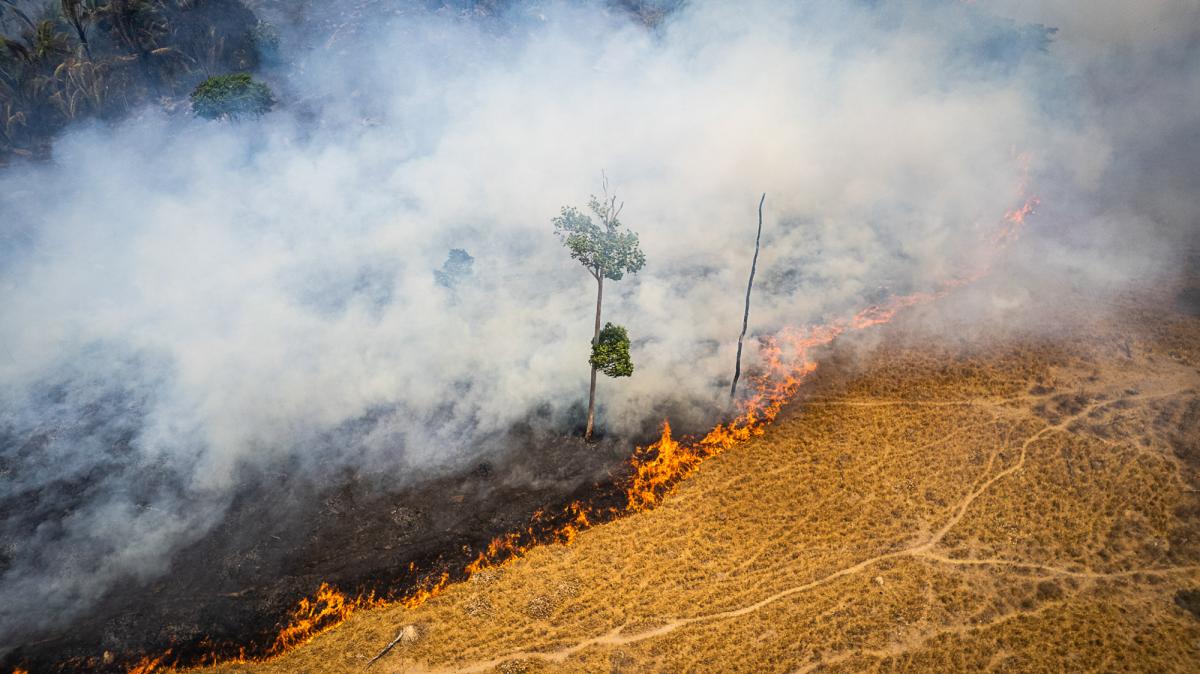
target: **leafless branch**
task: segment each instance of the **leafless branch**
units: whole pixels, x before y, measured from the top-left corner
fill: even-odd
[[[402,629],[398,635],[384,648],[375,656],[364,665],[364,671],[385,655],[403,639],[404,635],[404,630]]]

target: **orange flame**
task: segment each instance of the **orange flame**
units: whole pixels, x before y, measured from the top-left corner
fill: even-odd
[[[448,572],[443,571],[440,575],[428,578],[417,587],[410,595],[399,602],[406,608],[414,608],[421,605],[433,597],[438,595],[446,586],[450,580],[450,576]],[[386,605],[387,602],[379,601],[376,606]]]
[[[169,649],[167,652],[155,658],[145,657],[128,670],[128,674],[149,674],[155,671],[160,671],[158,668],[165,658],[170,655]]]
[[[349,618],[357,609],[383,606],[386,602],[376,599],[373,592],[361,597],[351,599],[328,584],[321,583],[314,599],[303,598],[292,612],[289,623],[278,635],[267,653],[272,654],[281,653],[308,642],[325,631]]]
[[[625,488],[626,514],[645,511],[659,504],[677,483],[693,474],[703,461],[763,433],[797,391],[807,376],[817,369],[817,363],[810,355],[811,350],[828,344],[847,331],[864,329],[889,322],[899,311],[945,297],[954,289],[978,279],[989,271],[986,267],[973,273],[946,281],[938,291],[896,296],[883,303],[870,306],[849,318],[802,329],[789,328],[766,340],[762,348],[763,372],[752,379],[752,392],[740,404],[741,412],[730,422],[719,424],[698,440],[681,442],[673,438],[669,420],[664,420],[660,438],[649,446],[636,448],[630,460],[631,475]],[[469,577],[487,568],[500,566],[520,557],[537,545],[548,543],[572,544],[580,532],[598,522],[606,521],[620,515],[622,510],[596,508],[574,500],[555,516],[540,510],[534,513],[527,528],[497,536],[463,570],[463,576]],[[998,246],[1012,242],[1039,201],[1032,196],[1020,207],[1006,213],[1001,230],[989,241]],[[400,602],[406,607],[415,608],[434,596],[449,582],[449,574],[444,572]],[[559,523],[547,532],[540,526],[549,522]]]
[[[625,509],[605,508],[574,501],[555,514],[536,510],[527,528],[496,536],[460,573],[466,579],[488,568],[499,567],[520,557],[536,546],[549,543],[572,544],[582,530],[628,513],[642,512],[658,505],[680,481],[695,473],[703,461],[764,433],[808,376],[818,368],[811,350],[831,343],[844,332],[861,330],[889,322],[901,310],[941,299],[955,289],[981,278],[990,270],[987,265],[971,273],[945,281],[937,291],[896,296],[832,323],[799,329],[787,328],[762,343],[762,371],[751,379],[751,392],[739,404],[740,413],[731,421],[717,425],[700,439],[675,440],[668,420],[664,420],[660,439],[645,447],[637,447],[630,460],[630,476],[624,488]],[[372,593],[352,599],[323,582],[313,599],[303,599],[292,611],[288,625],[282,629],[265,656],[251,659],[259,661],[269,660],[306,643],[348,619],[357,609],[381,607],[397,603],[406,608],[416,608],[439,594],[451,581],[450,573],[444,570],[427,577],[404,597],[396,600],[379,599]],[[996,248],[1015,242],[1027,218],[1040,203],[1037,197],[1028,197],[1021,206],[1005,213],[1000,229],[985,241]],[[143,658],[128,674],[149,674],[174,668],[161,666],[170,651],[156,659]],[[250,662],[243,651],[237,659],[222,658],[221,663]],[[1024,193],[1028,175],[1019,188]],[[415,574],[416,566],[410,563],[409,572]]]
[[[943,297],[950,292],[948,288],[932,293],[920,293],[895,297],[886,303],[869,307],[849,318],[801,330],[787,329],[765,343],[761,353],[765,361],[763,373],[753,379],[754,387],[750,396],[741,403],[742,411],[733,421],[718,425],[697,441],[682,443],[673,439],[669,423],[664,421],[661,439],[647,447],[637,449],[632,460],[633,474],[626,491],[628,512],[639,512],[655,506],[667,495],[674,484],[694,473],[702,461],[763,433],[767,425],[773,422],[784,406],[794,395],[807,376],[817,369],[817,364],[810,354],[811,350],[828,344],[848,330],[860,330],[890,321],[899,310]],[[785,360],[784,346],[791,353]]]

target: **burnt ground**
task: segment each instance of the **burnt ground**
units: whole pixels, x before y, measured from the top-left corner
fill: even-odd
[[[173,555],[167,573],[146,583],[129,579],[115,586],[86,614],[56,632],[24,635],[16,648],[0,659],[0,671],[22,666],[32,673],[81,671],[124,672],[144,655],[159,655],[171,648],[171,659],[187,665],[213,653],[228,657],[266,653],[300,599],[313,596],[320,583],[327,582],[349,595],[374,591],[377,595],[399,597],[442,570],[456,574],[496,535],[526,526],[535,510],[552,510],[583,497],[590,502],[620,501],[619,483],[635,442],[653,438],[653,425],[648,421],[639,437],[608,437],[587,445],[577,435],[551,437],[518,429],[510,433],[509,449],[459,471],[406,486],[397,484],[395,475],[340,473],[318,485],[308,470],[293,476],[285,471],[259,474],[246,479],[219,525]]]
[[[1195,316],[1200,316],[1200,287],[1186,288],[1177,296],[1177,305],[1180,311]]]
[[[1049,338],[1041,329],[1013,339],[999,327],[977,341],[931,340],[907,331],[903,318],[878,332],[878,341],[849,365],[822,354],[820,367],[766,433],[708,460],[656,508],[580,534],[572,545],[542,545],[512,563],[485,571],[415,608],[393,606],[361,613],[302,647],[263,664],[218,666],[212,674],[316,674],[358,672],[396,636],[402,639],[367,672],[556,672],[1056,672],[1121,671],[1194,673],[1200,655],[1200,384],[1200,320],[1173,311],[1174,292],[1118,300],[1104,313],[1067,297],[1052,318],[1093,322]]]

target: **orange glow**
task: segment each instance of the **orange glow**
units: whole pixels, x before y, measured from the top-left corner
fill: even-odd
[[[400,604],[407,608],[414,608],[424,603],[441,592],[449,582],[450,576],[448,572],[442,572],[440,575],[430,578],[418,585],[417,589],[410,594],[407,598],[400,600]],[[387,605],[387,602],[379,601],[372,606],[380,606]]]
[[[155,658],[144,657],[136,664],[132,668],[128,670],[129,674],[150,674],[151,672],[160,671],[159,666],[166,657],[170,655],[170,650],[165,653]]]
[[[1030,197],[1018,208],[1008,211],[1004,217],[1004,226],[993,235],[990,242],[994,245],[1004,245],[1016,239],[1028,216],[1032,214],[1040,203],[1038,197]]]
[[[342,592],[322,582],[314,599],[303,598],[290,615],[290,622],[278,635],[269,650],[269,654],[278,654],[308,642],[323,632],[347,619],[359,608],[370,608],[385,605],[383,601],[376,599],[373,593],[350,600]]]
[[[957,288],[979,279],[991,270],[986,264],[976,270],[945,281],[935,291],[896,296],[862,310],[852,316],[823,325],[786,329],[762,342],[760,372],[751,377],[749,391],[738,403],[738,411],[732,420],[719,424],[699,439],[673,437],[669,420],[664,420],[660,438],[646,447],[637,447],[629,460],[629,478],[621,487],[626,502],[623,509],[574,501],[557,512],[535,511],[527,527],[497,536],[456,575],[460,580],[517,559],[539,544],[572,544],[583,530],[626,514],[646,511],[658,505],[680,481],[695,473],[703,461],[762,434],[817,366],[812,350],[832,343],[839,335],[887,323],[902,310],[941,299]],[[292,612],[288,621],[264,656],[247,658],[244,651],[236,658],[219,658],[221,664],[269,660],[308,642],[349,618],[356,610],[397,604],[414,609],[437,595],[451,582],[451,574],[443,569],[429,574],[402,598],[386,600],[370,594],[351,599],[332,586],[322,583],[313,599],[303,599]],[[986,240],[992,253],[1016,240],[1027,218],[1040,203],[1037,197],[1028,197],[1021,206],[1005,213],[1000,228]],[[174,669],[162,664],[171,651],[155,659],[143,658],[128,674],[147,674]],[[407,571],[415,575],[417,567],[410,563]],[[1019,188],[1024,195],[1027,175]],[[210,664],[219,663],[214,655]]]

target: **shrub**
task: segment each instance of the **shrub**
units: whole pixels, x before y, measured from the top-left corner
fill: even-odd
[[[590,364],[610,377],[627,377],[632,375],[634,368],[629,354],[630,342],[625,328],[608,322],[599,335],[598,341],[594,344]]]
[[[201,82],[191,94],[192,109],[195,115],[209,119],[236,118],[246,115],[263,115],[274,106],[275,101],[269,88],[263,83],[254,81],[248,73],[235,73],[226,75],[212,76]]]

